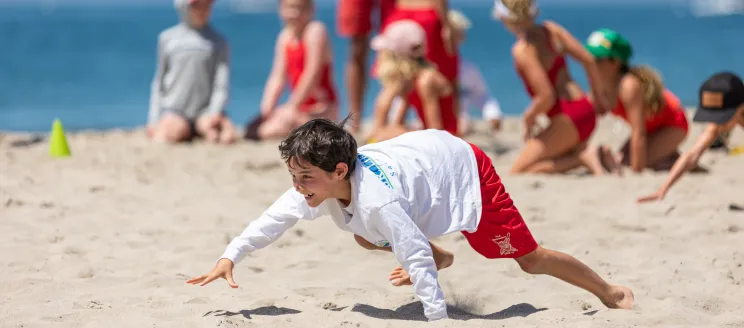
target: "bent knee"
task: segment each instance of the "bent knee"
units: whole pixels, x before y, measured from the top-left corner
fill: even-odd
[[[521,257],[515,259],[518,264],[523,271],[530,274],[539,274],[543,271],[540,268],[541,257],[540,252],[539,248]]]
[[[192,131],[189,122],[185,119],[176,115],[166,115],[158,124],[153,132],[153,135],[156,140],[170,142],[178,142],[186,140],[191,137]]]

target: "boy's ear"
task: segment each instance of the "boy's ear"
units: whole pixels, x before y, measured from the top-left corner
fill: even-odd
[[[343,180],[346,176],[349,170],[348,164],[344,163],[338,163],[334,172],[334,177],[339,180]]]

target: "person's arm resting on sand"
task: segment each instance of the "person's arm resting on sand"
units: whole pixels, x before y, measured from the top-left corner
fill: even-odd
[[[233,289],[239,287],[232,279],[232,267],[247,254],[267,246],[274,242],[301,219],[313,219],[316,213],[308,206],[302,195],[292,188],[287,191],[278,199],[257,219],[249,224],[241,234],[230,242],[214,268],[210,273],[192,278],[186,283],[205,285],[218,278],[225,278]]]
[[[639,202],[645,202],[657,200],[662,200],[668,192],[671,187],[681,178],[684,173],[695,168],[704,152],[711,146],[721,132],[721,126],[713,123],[709,123],[701,135],[697,139],[694,146],[688,151],[681,155],[674,164],[670,171],[670,175],[666,182],[658,191],[651,195],[638,199]]]
[[[371,227],[375,227],[381,234],[387,238],[395,256],[405,271],[409,273],[413,287],[417,296],[423,304],[426,317],[430,320],[435,320],[447,318],[447,309],[442,290],[437,281],[438,276],[437,269],[433,256],[433,252],[427,238],[415,224],[398,202],[392,202],[370,213]]]
[[[628,120],[631,126],[631,133],[629,147],[629,152],[630,156],[629,161],[631,169],[637,173],[642,172],[646,166],[647,138],[645,126],[645,116],[643,94],[640,82],[635,78],[623,78],[620,86],[619,101],[625,106]]]

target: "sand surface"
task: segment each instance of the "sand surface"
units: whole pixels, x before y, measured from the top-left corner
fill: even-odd
[[[650,172],[622,177],[589,177],[578,173],[565,176],[511,176],[506,173],[519,148],[519,122],[510,118],[501,134],[494,138],[481,130],[468,139],[486,149],[539,244],[577,256],[612,282],[629,286],[635,291],[636,307],[632,311],[608,310],[590,294],[550,277],[526,275],[512,260],[486,260],[473,251],[459,233],[440,238],[439,243],[456,254],[455,265],[443,271],[440,277],[452,319],[426,324],[422,308],[409,287],[391,287],[386,276],[397,264],[391,254],[365,251],[356,245],[351,234],[338,230],[329,219],[300,223],[273,245],[250,256],[236,266],[235,277],[240,289],[230,289],[222,279],[203,288],[185,284],[189,277],[208,272],[228,242],[292,184],[274,143],[241,143],[230,148],[200,144],[166,146],[149,144],[141,131],[84,132],[67,135],[74,156],[61,160],[49,159],[45,142],[24,146],[13,146],[28,137],[22,134],[1,134],[0,144],[0,327],[526,327],[744,327],[744,212],[729,210],[731,202],[744,207],[744,156],[729,157],[721,153],[707,153],[701,162],[713,173],[686,176],[662,203],[638,206],[634,201],[638,195],[653,191],[667,174]],[[620,146],[629,130],[606,117],[592,141]],[[738,145],[744,140],[740,129],[731,139]],[[696,136],[701,127],[695,125],[692,135]]]

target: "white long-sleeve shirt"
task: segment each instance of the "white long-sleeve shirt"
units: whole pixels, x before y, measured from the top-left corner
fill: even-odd
[[[303,196],[292,188],[287,191],[266,210],[259,218],[250,223],[241,235],[232,240],[221,257],[237,263],[246,254],[269,245],[300,220],[313,220],[322,215],[328,215],[340,229],[355,233],[371,243],[383,247],[390,246],[396,258],[410,275],[416,295],[423,304],[426,317],[431,321],[447,317],[445,300],[437,279],[437,271],[428,239],[459,231],[475,231],[479,222],[482,208],[478,168],[471,146],[466,142],[443,131],[430,129],[421,131],[410,132],[393,139],[359,147],[356,168],[351,178],[351,203],[345,207],[336,199],[328,199],[316,208],[310,208]]]

